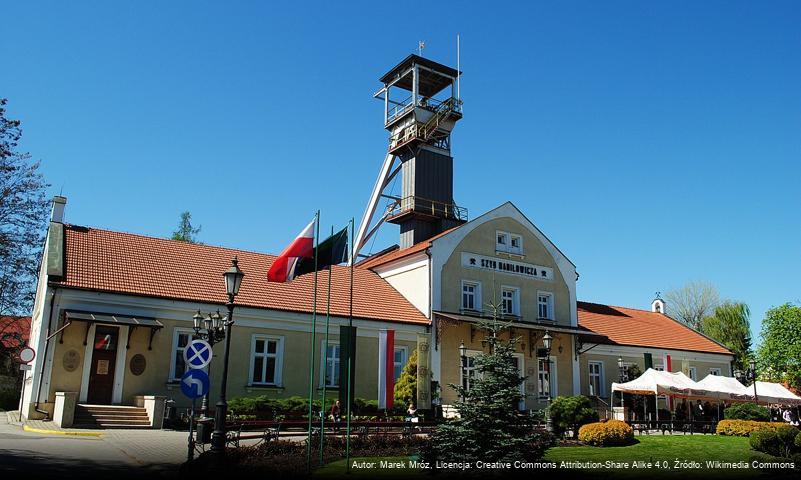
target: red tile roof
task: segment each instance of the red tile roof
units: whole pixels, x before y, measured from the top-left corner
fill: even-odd
[[[31,316],[0,316],[0,342],[7,348],[13,348],[21,344],[27,344],[30,332],[31,324]]]
[[[404,249],[399,249],[398,245],[391,247],[357,263],[357,268],[371,269],[414,254],[425,250],[431,246],[433,241],[460,227],[456,226],[438,234],[431,238]]]
[[[607,337],[615,344],[669,349],[684,350],[712,353],[731,354],[729,350],[687,326],[663,314],[649,311],[624,307],[612,306],[579,301],[577,304],[579,325]]]
[[[226,301],[222,273],[228,269],[232,258],[236,256],[245,275],[236,303],[241,306],[299,312],[312,312],[313,274],[306,274],[287,284],[267,282],[267,271],[276,257],[272,255],[199,244],[195,244],[99,229],[65,225],[66,254],[65,277],[58,282],[61,286],[99,291],[222,304]],[[429,324],[428,319],[384,280],[373,272],[365,269],[354,269],[353,314],[355,318],[371,319],[419,324]],[[349,269],[344,266],[335,266],[332,277],[331,311],[333,315],[347,317],[349,308]],[[317,311],[325,314],[328,272],[320,272],[318,280]]]

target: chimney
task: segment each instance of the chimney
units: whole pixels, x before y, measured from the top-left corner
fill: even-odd
[[[652,312],[658,313],[665,314],[665,304],[664,300],[660,298],[660,294],[658,291],[656,297],[652,302],[651,307]]]
[[[67,198],[59,195],[53,197],[53,202],[51,214],[51,221],[58,223],[64,223],[64,214],[65,206],[67,202]]]

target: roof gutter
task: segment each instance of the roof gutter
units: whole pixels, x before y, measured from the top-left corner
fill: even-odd
[[[39,413],[44,414],[46,419],[50,419],[50,413],[39,408],[41,391],[44,378],[44,374],[46,367],[47,353],[49,349],[49,345],[51,338],[55,335],[50,335],[50,331],[52,330],[52,325],[55,299],[58,287],[54,285],[50,302],[50,312],[46,334],[47,335],[42,359],[42,365],[40,373],[38,386],[37,388],[36,401],[34,405],[34,410]]]

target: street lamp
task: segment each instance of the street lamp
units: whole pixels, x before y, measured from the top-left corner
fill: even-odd
[[[468,385],[467,370],[467,348],[462,340],[459,350],[461,362],[462,384],[463,390],[462,397],[462,401],[465,402],[465,391]]]
[[[623,383],[624,377],[624,364],[623,360],[621,356],[619,356],[617,360],[617,362],[619,369],[619,381]]]
[[[233,323],[234,300],[239,291],[244,274],[238,267],[238,259],[234,257],[230,268],[223,274],[228,298],[226,306],[228,310],[227,321],[223,322],[219,315],[212,322],[218,322],[219,325],[227,330],[225,337],[225,345],[220,395],[219,400],[216,405],[215,416],[214,429],[211,440],[211,451],[217,454],[224,454],[226,439],[225,425],[227,410],[226,392],[227,388],[227,380],[231,334],[231,330]]]
[[[551,397],[551,365],[550,356],[553,337],[546,330],[542,340],[545,350],[545,355],[547,374],[547,390],[548,394],[547,399],[547,404],[546,429],[549,431],[553,431],[552,421],[550,413]]]
[[[749,381],[753,382],[755,402],[758,404],[757,388],[756,383],[757,376],[756,369],[756,361],[752,359],[749,362],[748,368],[745,368],[745,370],[736,369],[734,372],[735,377],[739,378],[743,383],[747,383]]]
[[[218,309],[216,313],[209,313],[204,316],[199,309],[193,317],[193,328],[195,332],[195,338],[199,338],[207,341],[212,348],[215,344],[224,339],[225,335],[224,323],[225,319],[221,315]],[[203,418],[207,418],[208,408],[208,393],[207,391],[202,400],[200,411]]]

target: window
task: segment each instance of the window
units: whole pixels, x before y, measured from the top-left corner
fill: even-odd
[[[179,381],[186,371],[186,367],[184,357],[184,349],[191,340],[194,335],[194,331],[190,329],[180,329],[176,328],[174,332],[171,361],[170,366],[170,380],[175,381]]]
[[[326,358],[325,342],[323,342],[321,349],[322,356],[321,360],[323,367],[320,381],[327,387],[339,387],[340,354],[340,346],[341,345],[329,342],[327,350],[327,356]]]
[[[397,382],[406,364],[408,357],[408,353],[407,347],[403,346],[401,347],[395,347],[394,352],[394,380]]]
[[[518,405],[518,410],[522,411],[526,409],[525,400],[526,393],[525,390],[525,382],[522,377],[525,377],[524,370],[524,358],[523,354],[519,354],[515,353],[512,358],[512,362],[514,366],[518,371],[521,378],[520,387],[520,392],[523,397],[520,401]]]
[[[711,375],[721,376],[721,368],[710,368],[709,371]]]
[[[552,320],[554,319],[553,310],[553,294],[546,292],[538,292],[538,319]]]
[[[546,358],[538,358],[538,396],[542,399],[554,398],[556,394],[552,378],[553,380],[556,376],[555,373],[555,361],[552,356],[550,360]]]
[[[509,242],[510,244],[509,238],[509,234],[506,232],[497,231],[496,234],[496,250],[504,252],[508,250]]]
[[[689,367],[689,376],[693,381],[697,381],[697,374],[696,367]]]
[[[510,234],[510,245],[509,250],[511,253],[522,254],[522,236],[513,234]]]
[[[253,335],[251,351],[250,380],[251,384],[256,385],[281,385],[282,381],[282,376],[283,338],[263,335]]]
[[[462,281],[462,310],[473,310],[475,311],[480,310],[481,301],[480,296],[480,285],[475,282]]]
[[[604,395],[603,363],[592,361],[588,363],[589,371],[589,395],[603,397]]]
[[[509,287],[502,287],[501,299],[502,313],[509,315],[519,315],[518,306],[518,296],[519,290],[515,288]]]
[[[471,379],[475,378],[477,374],[474,363],[474,357],[480,352],[474,351],[468,351],[466,359],[466,366],[462,366],[460,370],[461,382],[462,386],[469,391],[470,387]],[[461,359],[459,359],[460,364],[461,366]]]

